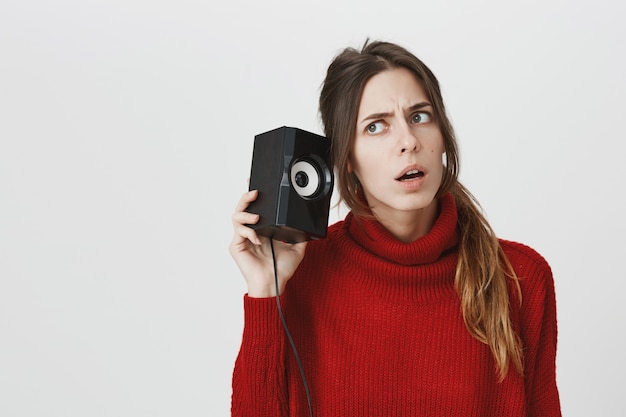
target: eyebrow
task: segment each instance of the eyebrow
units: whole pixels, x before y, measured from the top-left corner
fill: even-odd
[[[362,123],[366,121],[380,119],[388,117],[392,115],[394,113],[388,112],[383,112],[379,113],[374,113],[367,116],[359,122]],[[409,107],[407,111],[411,112],[430,106],[432,107],[431,103],[427,102],[420,102]]]

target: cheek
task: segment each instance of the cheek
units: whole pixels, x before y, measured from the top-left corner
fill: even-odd
[[[367,153],[363,151],[363,149],[355,145],[351,153],[350,157],[348,159],[348,172],[354,173],[361,181],[361,171],[366,172],[367,162]]]
[[[381,165],[381,151],[372,147],[364,147],[358,148],[357,146],[354,150],[350,159],[350,163],[349,167],[357,176],[360,180],[364,177],[372,177],[372,173],[380,171]]]
[[[435,156],[438,158],[442,161],[446,160],[445,159],[445,152],[446,152],[443,138],[439,137],[432,145],[430,149],[430,151],[433,155],[433,159]]]

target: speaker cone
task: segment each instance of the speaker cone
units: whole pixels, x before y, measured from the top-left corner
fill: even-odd
[[[292,165],[290,172],[290,177],[292,186],[298,195],[306,199],[311,199],[316,197],[320,193],[324,179],[323,170],[315,160],[305,158],[297,161]]]

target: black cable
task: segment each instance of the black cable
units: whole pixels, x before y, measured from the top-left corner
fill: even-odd
[[[310,417],[313,417],[312,403],[309,388],[306,379],[302,363],[300,359],[299,355],[283,314],[280,300],[279,291],[278,277],[274,247],[273,243],[273,239],[270,238],[270,243],[274,270],[275,286],[276,298],[279,315],[285,332],[287,336],[294,354],[299,369],[306,394]]]

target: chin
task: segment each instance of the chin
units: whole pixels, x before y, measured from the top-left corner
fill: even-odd
[[[437,203],[435,198],[436,192],[426,194],[422,194],[418,196],[414,196],[417,198],[412,199],[412,201],[407,203],[407,210],[422,210],[428,208]]]
[[[382,210],[385,211],[391,210],[401,212],[417,212],[422,211],[431,207],[436,206],[437,202],[435,198],[437,192],[436,190],[432,191],[421,190],[421,192],[408,194],[400,196],[397,195],[378,198],[372,198],[373,196],[366,197],[369,203],[370,209],[374,212]]]
[[[402,204],[392,205],[391,207],[396,210],[406,212],[420,212],[428,209],[434,206],[436,207],[437,201],[433,198],[431,199],[425,199],[417,201],[406,202]]]

